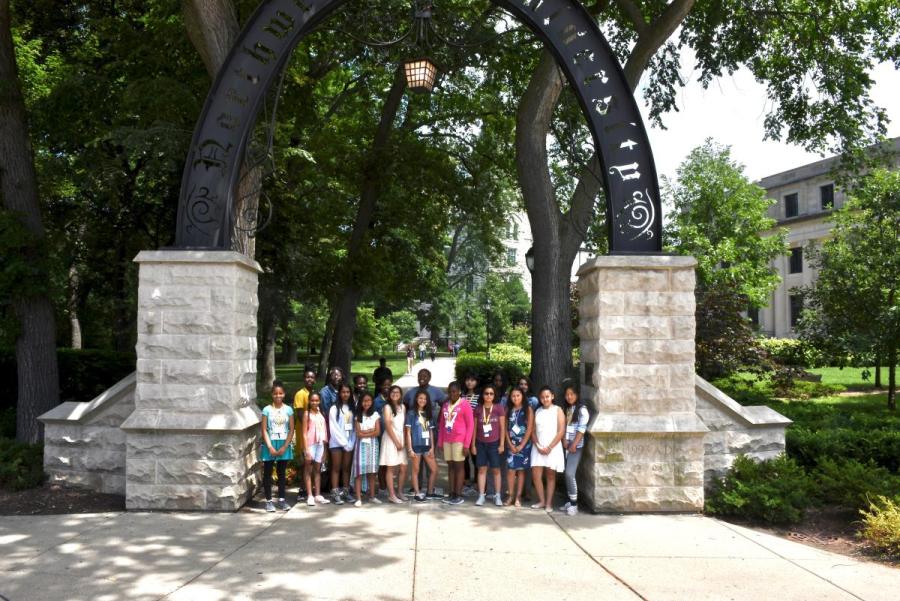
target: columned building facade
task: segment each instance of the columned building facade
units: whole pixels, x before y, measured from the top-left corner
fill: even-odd
[[[818,276],[806,257],[810,243],[818,245],[830,236],[832,225],[828,219],[834,210],[842,208],[846,201],[846,194],[834,183],[833,172],[840,157],[832,157],[764,178],[756,182],[767,191],[768,197],[776,201],[769,209],[769,216],[777,221],[776,227],[787,229],[788,254],[776,258],[771,265],[781,275],[781,282],[772,295],[769,305],[755,313],[751,312],[750,318],[757,322],[759,330],[765,335],[783,338],[795,336],[794,326],[799,318],[802,307],[796,288],[812,284]],[[886,141],[883,148],[892,154],[892,168],[900,168],[900,137]]]

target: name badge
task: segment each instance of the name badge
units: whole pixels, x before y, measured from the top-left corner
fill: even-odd
[[[521,427],[517,424],[518,425],[514,425],[511,430],[513,434],[515,434],[517,435],[521,433]]]
[[[353,427],[352,423],[346,422],[345,421],[344,428],[346,431],[350,431],[354,428]]]
[[[485,435],[489,434],[492,430],[492,425],[490,424],[485,424],[487,425],[483,425],[483,430]]]
[[[360,442],[360,444],[371,444],[373,439],[371,438],[362,438]]]
[[[426,431],[423,431],[422,436],[423,441],[427,443],[428,442],[430,437],[430,433]]]

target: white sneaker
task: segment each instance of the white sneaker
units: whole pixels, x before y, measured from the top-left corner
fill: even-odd
[[[352,504],[356,507],[362,507],[362,502],[361,500],[357,500]]]
[[[485,495],[480,493],[475,503],[476,506],[483,506],[485,502]]]
[[[312,507],[316,505],[316,503],[315,498],[311,495],[310,494],[307,498],[307,505]]]
[[[382,501],[376,496],[374,497],[370,497],[370,502],[374,503],[375,504],[382,504]]]
[[[578,514],[578,510],[577,505],[572,504],[566,511],[567,515],[570,516],[574,516]]]
[[[562,512],[567,512],[572,505],[572,501],[567,501],[563,506],[559,507],[559,511]]]
[[[494,497],[495,505],[499,507],[503,506],[501,495],[502,494],[498,493],[494,495]]]
[[[322,495],[319,495],[315,497],[315,502],[319,504],[330,504],[330,501]]]

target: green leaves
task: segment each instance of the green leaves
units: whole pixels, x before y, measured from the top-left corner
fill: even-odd
[[[704,145],[693,150],[679,168],[677,182],[664,182],[664,194],[674,207],[671,221],[665,232],[666,246],[675,253],[695,256],[698,262],[697,272],[698,284],[702,286],[727,285],[746,297],[752,306],[761,307],[768,303],[768,297],[780,281],[769,262],[785,252],[785,232],[774,228],[775,220],[767,217],[767,211],[774,201],[767,199],[763,189],[749,181],[743,172],[743,167],[731,160],[730,149],[708,139]]]

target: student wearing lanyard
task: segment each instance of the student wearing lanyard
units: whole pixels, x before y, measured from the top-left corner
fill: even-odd
[[[443,456],[448,464],[451,494],[446,502],[452,505],[458,505],[463,503],[462,491],[464,470],[463,465],[473,440],[474,430],[472,407],[461,399],[459,386],[457,382],[452,382],[448,387],[449,399],[444,402],[440,411],[438,429],[438,445],[442,450]]]
[[[578,495],[577,484],[575,475],[581,458],[584,443],[584,439],[589,419],[589,412],[587,406],[579,400],[579,394],[574,384],[567,384],[564,390],[564,394],[566,405],[566,422],[565,447],[566,452],[565,467],[565,479],[568,497],[568,502],[559,509],[569,515],[576,515],[578,511],[577,507]]]
[[[406,448],[412,464],[412,473],[417,475],[420,462],[424,461],[428,466],[429,471],[428,486],[427,491],[420,491],[418,478],[413,478],[414,497],[416,501],[423,502],[429,497],[435,498],[434,486],[437,474],[437,467],[434,455],[434,427],[431,401],[426,391],[418,391],[415,396],[413,408],[407,412],[405,428],[406,442]]]
[[[337,402],[329,409],[329,447],[331,463],[331,482],[333,499],[335,504],[339,505],[343,504],[342,496],[349,497],[350,471],[356,439],[353,420],[354,408],[351,387],[345,383],[339,386]],[[346,489],[342,490],[339,486],[342,478]]]
[[[526,400],[526,396],[520,388],[512,388],[509,394],[506,409],[507,421],[506,440],[508,451],[507,459],[508,467],[509,495],[505,504],[520,507],[522,495],[527,475],[530,469],[530,458],[532,446],[531,438],[534,426],[534,413]]]
[[[500,468],[501,456],[504,452],[506,424],[506,417],[502,406],[496,400],[497,392],[493,385],[483,387],[479,403],[479,408],[476,413],[478,419],[478,423],[475,429],[475,437],[470,451],[476,458],[476,464],[478,468],[478,482],[479,496],[475,503],[478,507],[485,503],[485,492],[488,467],[490,469],[494,484],[494,497],[495,505],[502,506]]]
[[[478,400],[480,396],[478,391],[479,379],[473,372],[469,372],[465,375],[464,382],[464,388],[462,396],[463,401],[469,403],[472,409],[473,415],[478,406]],[[477,466],[475,466],[475,458],[469,454],[464,463],[464,474],[465,478],[462,493],[464,496],[473,495],[477,492],[474,486],[476,482]],[[469,482],[473,486],[468,486]]]

